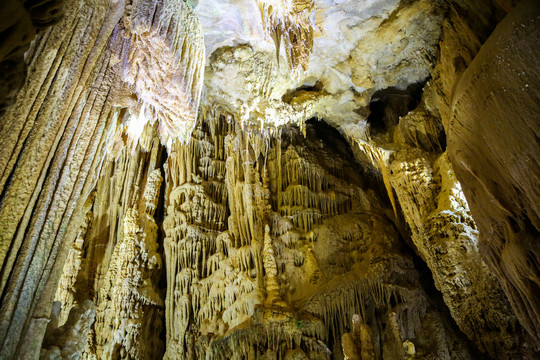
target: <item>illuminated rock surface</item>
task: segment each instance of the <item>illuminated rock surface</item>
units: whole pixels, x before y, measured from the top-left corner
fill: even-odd
[[[540,9],[534,0],[518,1],[282,0],[227,0],[46,1],[38,3],[10,0],[2,4],[0,68],[6,69],[0,83],[0,251],[0,359],[386,359],[539,359],[540,306],[538,192],[539,37]]]
[[[457,85],[453,100],[452,115],[449,136],[449,150],[456,167],[457,174],[464,185],[464,191],[470,200],[472,213],[476,220],[480,231],[479,244],[490,266],[498,277],[514,307],[517,316],[538,343],[540,339],[540,303],[537,299],[540,289],[540,274],[538,266],[540,259],[540,239],[539,144],[540,125],[538,119],[540,104],[539,86],[540,74],[538,67],[531,67],[540,54],[537,44],[540,39],[538,23],[540,19],[540,5],[533,1],[525,1],[497,27]]]

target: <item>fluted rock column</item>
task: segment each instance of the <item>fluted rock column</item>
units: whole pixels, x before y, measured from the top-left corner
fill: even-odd
[[[109,135],[125,113],[130,114],[131,129],[142,129],[147,121],[159,121],[160,137],[164,143],[177,138],[186,139],[194,125],[202,83],[202,67],[205,59],[201,28],[195,15],[184,1],[134,1],[128,8],[124,1],[97,0],[90,2],[71,2],[66,6],[64,20],[40,35],[28,53],[30,78],[19,94],[17,101],[0,120],[0,267],[0,358],[33,357],[29,352],[40,350],[38,346],[21,353],[21,347],[43,337],[57,283],[68,251],[68,241],[72,241],[81,222],[82,208],[98,177]]]
[[[538,116],[540,112],[540,74],[538,67],[540,32],[540,5],[538,1],[530,0],[521,2],[497,27],[465,72],[456,87],[453,99],[452,115],[448,130],[448,152],[458,178],[470,205],[471,211],[480,231],[479,246],[484,258],[496,275],[509,298],[520,321],[540,347],[540,194],[538,185],[540,181],[540,124]]]

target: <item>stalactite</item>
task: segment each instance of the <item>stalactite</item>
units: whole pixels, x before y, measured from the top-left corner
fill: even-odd
[[[397,345],[402,350],[406,341],[413,342],[424,327],[426,316],[438,313],[429,306],[428,297],[421,287],[411,259],[400,252],[399,237],[386,218],[377,213],[384,202],[355,175],[352,165],[333,156],[330,148],[323,148],[328,152],[313,157],[314,144],[295,129],[290,129],[277,138],[271,137],[253,141],[249,129],[233,126],[216,129],[218,119],[224,118],[218,110],[205,108],[189,144],[175,144],[167,162],[167,188],[165,256],[167,264],[167,358],[178,356],[185,358],[234,359],[256,358],[258,346],[266,349],[266,356],[283,357],[291,352],[324,358],[341,352],[340,339],[350,328],[350,318],[358,313],[366,324],[364,330],[380,316],[393,320],[402,342]],[[373,329],[371,349],[367,344],[363,353],[374,353],[381,335]],[[213,163],[226,164],[217,172],[208,170]],[[425,352],[438,351],[434,347],[419,346]]]
[[[160,121],[160,138],[164,144],[170,144],[176,139],[187,141],[195,124],[202,87],[204,60],[204,44],[201,26],[196,15],[184,1],[169,1],[154,3],[148,0],[139,0],[130,5],[129,9],[123,19],[123,27],[120,27],[118,35],[124,38],[118,58],[119,65],[123,80],[132,93],[121,93],[121,97],[125,97],[125,101],[134,101],[130,98],[135,97],[137,102],[135,106],[140,111],[132,111],[135,116],[129,129],[142,128],[148,119]]]
[[[279,58],[280,48],[283,41],[291,73],[297,76],[300,70],[306,71],[309,63],[309,57],[311,53],[313,44],[313,30],[311,17],[314,6],[313,0],[291,1],[257,0],[259,6],[266,35],[274,41],[276,49],[276,56],[279,64]]]
[[[158,138],[156,125],[147,124],[134,148],[125,145],[120,150],[115,141],[122,141],[118,133],[111,138],[112,143],[108,147],[109,152],[102,167],[102,173],[87,204],[87,224],[74,241],[74,261],[66,261],[56,298],[64,307],[60,315],[61,319],[65,318],[71,306],[92,299],[96,305],[96,321],[91,328],[90,341],[83,353],[86,358],[103,357],[114,359],[126,357],[148,359],[161,355],[164,347],[159,337],[163,315],[163,300],[157,287],[161,271],[161,256],[158,252],[158,226],[154,218],[158,207],[162,177],[159,169],[163,148]],[[117,130],[121,134],[126,130],[120,126]]]
[[[204,110],[203,114],[208,118],[200,121],[188,144],[175,143],[166,164],[168,189],[167,200],[167,210],[164,225],[166,236],[164,243],[167,266],[166,327],[167,343],[166,358],[175,358],[180,354],[186,357],[194,351],[188,338],[188,334],[191,328],[203,325],[206,319],[210,319],[227,308],[234,308],[236,298],[225,296],[229,293],[217,282],[207,281],[225,276],[232,280],[229,275],[223,273],[224,256],[231,255],[230,245],[225,241],[221,232],[226,229],[227,211],[226,205],[227,197],[222,181],[225,176],[225,164],[222,146],[228,129],[219,122],[220,114]]]

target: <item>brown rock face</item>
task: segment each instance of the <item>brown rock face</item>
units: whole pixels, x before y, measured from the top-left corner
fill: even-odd
[[[153,360],[157,359],[256,360],[530,360],[538,358],[540,327],[540,205],[539,44],[540,5],[532,1],[501,0],[285,0],[72,0],[60,12],[60,0],[0,1],[0,72],[0,135],[0,359]],[[11,107],[5,106],[23,83],[23,54],[30,73]]]
[[[26,65],[24,59],[24,54],[27,50],[36,33],[59,21],[63,14],[63,0],[47,0],[43,1],[29,0],[4,0],[0,4],[0,115],[4,114],[8,107],[14,103],[17,94],[26,79]]]
[[[486,42],[457,85],[453,99],[452,117],[448,130],[448,150],[458,178],[461,182],[480,232],[480,247],[485,258],[501,282],[519,319],[536,342],[540,345],[540,187],[540,73],[539,69],[540,47],[540,4],[536,1],[524,1],[501,22]]]

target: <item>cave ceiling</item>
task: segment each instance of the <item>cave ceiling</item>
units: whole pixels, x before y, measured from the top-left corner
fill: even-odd
[[[370,99],[376,91],[392,87],[404,89],[412,84],[425,82],[432,70],[442,32],[442,8],[437,2],[423,1],[410,2],[394,1],[258,1],[199,1],[193,9],[200,17],[204,33],[207,58],[205,79],[207,98],[225,105],[241,115],[243,120],[279,125],[290,122],[299,123],[316,116],[350,131],[363,131],[365,116],[368,112]],[[301,55],[288,55],[296,52],[308,52]],[[303,40],[291,42],[290,37]]]
[[[0,7],[0,359],[134,359],[285,359],[289,360],[540,359],[539,153],[540,7],[537,1],[495,0],[150,0],[34,1],[4,0]]]

